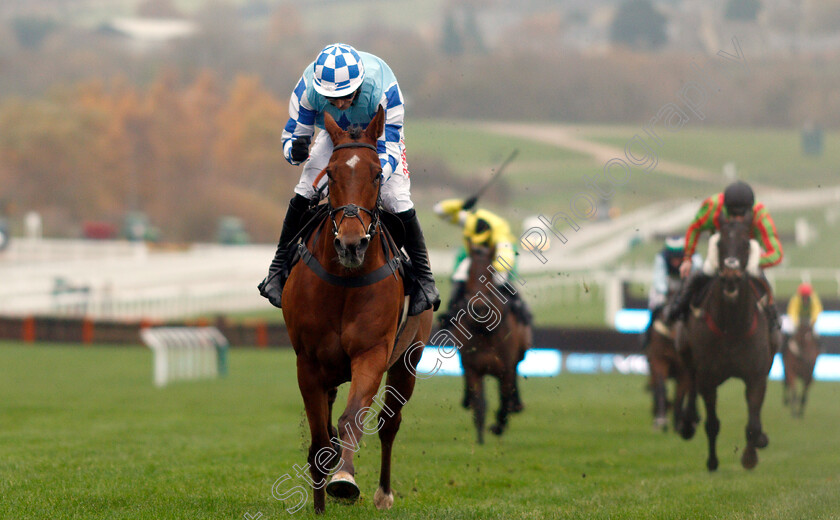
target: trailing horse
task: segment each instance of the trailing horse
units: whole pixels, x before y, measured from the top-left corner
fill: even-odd
[[[326,217],[313,234],[298,247],[302,260],[292,268],[282,296],[282,309],[291,341],[297,356],[297,377],[305,407],[311,435],[308,463],[314,490],[314,508],[317,513],[325,510],[325,491],[334,497],[352,501],[361,494],[354,478],[353,456],[364,434],[378,433],[382,445],[379,486],[373,499],[378,509],[390,509],[394,499],[390,481],[392,445],[401,421],[401,409],[412,394],[415,382],[415,369],[423,349],[408,346],[427,342],[432,320],[432,310],[405,319],[407,302],[397,251],[380,220],[379,198],[381,169],[375,143],[384,130],[384,112],[381,108],[364,131],[343,131],[327,112],[323,118],[335,149],[323,174],[328,177],[328,209]],[[346,407],[338,421],[338,430],[332,425],[332,411],[338,385],[350,381],[350,388]],[[386,371],[387,378],[381,412],[375,418],[370,407]]]
[[[696,395],[700,394],[704,401],[706,412],[705,428],[708,440],[707,468],[713,472],[718,466],[716,439],[721,426],[716,411],[717,387],[732,376],[745,382],[748,411],[748,422],[746,428],[746,445],[741,458],[742,467],[753,469],[758,462],[757,449],[768,446],[768,438],[763,430],[760,416],[766,390],[768,375],[774,354],[765,309],[770,293],[762,294],[762,283],[748,276],[746,268],[750,252],[749,224],[751,215],[743,220],[730,219],[722,223],[718,249],[718,270],[701,299],[699,306],[692,306],[691,312],[685,323],[678,329],[676,346],[687,368],[685,385],[681,385],[675,405],[675,422],[682,436],[686,439],[693,437],[697,418]]]
[[[789,405],[793,417],[803,417],[809,387],[813,379],[813,371],[820,351],[820,347],[809,320],[804,317],[799,323],[794,333],[784,344],[782,351],[782,356],[784,371],[784,382],[783,401],[785,405]],[[797,394],[797,378],[802,381],[801,393]]]
[[[685,384],[686,379],[683,375],[685,369],[682,361],[676,350],[674,342],[674,327],[670,328],[661,320],[657,318],[654,322],[650,334],[650,340],[645,352],[650,371],[649,382],[652,395],[653,426],[655,430],[667,431],[667,410],[673,404],[668,401],[667,381],[671,379],[680,384]]]
[[[458,338],[463,346],[459,350],[464,371],[465,383],[465,393],[464,406],[472,409],[478,443],[483,444],[484,438],[486,403],[484,393],[484,376],[491,375],[499,381],[500,401],[495,423],[489,429],[496,435],[501,435],[506,427],[509,413],[521,411],[523,407],[519,394],[516,369],[532,342],[532,331],[530,326],[522,323],[511,309],[511,297],[504,283],[500,289],[493,285],[490,267],[494,258],[494,249],[482,246],[472,246],[469,253],[470,265],[464,298],[455,310],[456,314],[448,330]]]

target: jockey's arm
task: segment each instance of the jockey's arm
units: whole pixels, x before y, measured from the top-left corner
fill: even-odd
[[[798,326],[798,323],[800,316],[801,299],[798,294],[794,294],[790,299],[787,306],[787,314],[789,318],[794,329]]]
[[[464,199],[446,199],[439,202],[433,207],[433,211],[441,218],[448,221],[453,224],[465,224],[468,212],[462,210],[464,203]]]
[[[402,94],[397,83],[393,82],[384,92],[379,104],[385,109],[385,125],[383,134],[376,143],[382,169],[382,178],[387,180],[401,162],[404,116],[404,106]]]
[[[707,198],[703,203],[689,226],[685,236],[685,249],[684,258],[680,268],[680,275],[684,278],[688,276],[692,270],[692,258],[695,252],[701,233],[705,230],[714,230],[714,224],[712,219],[716,206],[719,202],[717,196],[712,196]]]
[[[657,254],[654,262],[652,280],[652,291],[657,294],[663,296],[667,295],[668,289],[668,273],[666,261],[661,254]]]
[[[503,274],[512,270],[515,262],[515,251],[511,241],[502,241],[495,244],[495,257],[491,265],[498,272]]]
[[[301,164],[292,159],[291,154],[292,142],[301,137],[312,137],[315,129],[315,124],[316,112],[310,105],[304,94],[306,89],[305,77],[301,77],[291,96],[289,107],[289,113],[290,117],[283,130],[281,136],[281,142],[285,159],[291,164],[296,165]]]
[[[775,225],[767,209],[761,204],[757,204],[753,222],[755,238],[759,241],[764,251],[759,261],[759,267],[763,269],[769,267],[774,266],[781,262],[783,255],[782,247],[778,237]]]
[[[810,316],[811,324],[814,325],[819,315],[823,310],[822,304],[815,291],[811,296],[811,314]]]

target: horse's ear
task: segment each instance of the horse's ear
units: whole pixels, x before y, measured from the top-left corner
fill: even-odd
[[[324,112],[324,124],[325,128],[334,144],[337,143],[340,138],[345,133],[337,124],[334,119],[329,112]]]
[[[374,142],[377,141],[384,131],[385,117],[385,112],[382,106],[380,105],[376,114],[367,127],[364,132],[367,137]]]

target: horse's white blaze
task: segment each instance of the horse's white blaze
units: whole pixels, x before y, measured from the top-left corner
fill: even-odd
[[[345,164],[351,168],[354,168],[356,165],[360,160],[358,156],[354,154],[352,158],[349,159]]]
[[[394,501],[394,497],[393,492],[386,495],[383,491],[380,486],[375,493],[374,498],[374,503],[378,510],[386,510],[390,509],[393,505]]]

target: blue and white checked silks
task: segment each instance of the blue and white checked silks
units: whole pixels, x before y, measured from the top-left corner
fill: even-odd
[[[402,94],[394,74],[385,62],[371,53],[357,52],[363,63],[364,75],[357,98],[347,110],[339,110],[330,104],[328,100],[315,89],[315,77],[318,60],[311,63],[304,71],[289,101],[289,120],[283,130],[283,154],[291,164],[299,164],[291,158],[292,141],[303,136],[313,136],[316,127],[324,129],[324,113],[328,112],[344,131],[352,125],[367,126],[381,105],[385,110],[385,130],[377,143],[377,149],[382,167],[383,182],[387,182],[394,171],[407,176],[404,157],[403,130],[403,120],[405,113]],[[316,147],[313,142],[309,163],[315,160]],[[323,164],[311,164],[312,168],[319,166],[318,172],[327,165]],[[331,153],[333,148],[330,144],[322,153]],[[329,64],[327,58],[323,64]]]

